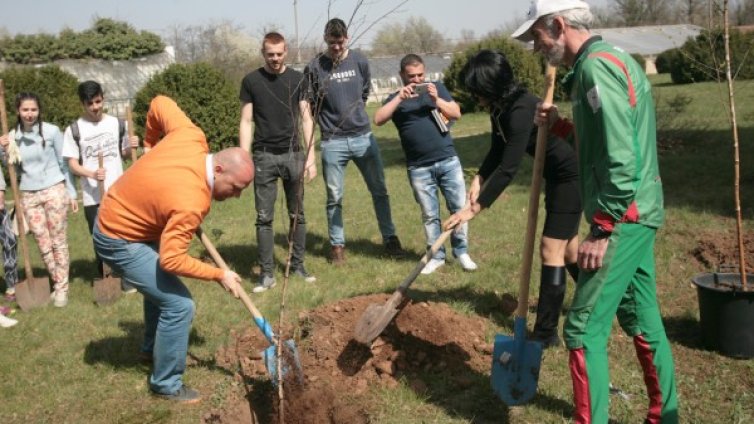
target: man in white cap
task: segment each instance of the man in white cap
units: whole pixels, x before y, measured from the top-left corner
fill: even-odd
[[[578,262],[581,272],[564,328],[574,391],[574,422],[579,423],[608,423],[609,378],[607,345],[613,318],[616,314],[622,328],[632,338],[643,372],[649,399],[649,408],[645,423],[678,423],[678,411],[673,360],[657,302],[654,255],[655,233],[664,221],[662,188],[657,159],[655,117],[651,88],[642,68],[624,51],[608,44],[590,32],[592,16],[587,3],[577,0],[539,0],[532,3],[527,20],[512,36],[523,41],[534,41],[534,46],[553,65],[565,64],[571,68],[564,80],[564,85],[572,100],[574,123],[558,118],[556,108],[549,104],[540,104],[535,120],[538,125],[550,125],[552,131],[563,137],[573,136],[578,147],[580,185],[585,217],[591,226],[589,236],[580,244]]]

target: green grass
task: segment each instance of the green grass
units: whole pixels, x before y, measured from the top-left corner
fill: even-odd
[[[137,361],[136,355],[143,330],[140,295],[127,296],[111,307],[98,308],[92,302],[93,253],[82,212],[71,216],[69,231],[72,282],[69,306],[16,314],[20,322],[15,328],[0,330],[0,421],[4,423],[194,423],[209,409],[220,406],[236,385],[231,376],[235,370],[217,367],[212,355],[238,332],[253,324],[242,306],[211,282],[187,281],[198,305],[189,348],[193,363],[186,372],[186,382],[211,396],[199,406],[182,407],[150,398],[147,391],[148,368]],[[742,423],[754,421],[754,361],[732,360],[700,348],[696,294],[689,284],[691,276],[703,270],[690,255],[702,231],[732,232],[732,149],[718,87],[710,83],[671,87],[663,76],[654,79],[658,101],[658,118],[664,127],[661,165],[667,204],[667,223],[659,234],[657,246],[658,291],[676,362],[682,421],[692,423],[728,422]],[[307,186],[306,201],[308,227],[307,268],[318,277],[317,285],[292,284],[287,302],[289,318],[301,311],[353,295],[393,290],[412,267],[425,245],[419,210],[406,179],[403,156],[393,125],[374,129],[382,148],[394,219],[403,244],[416,255],[401,262],[381,257],[381,242],[367,190],[354,165],[348,168],[344,209],[349,264],[341,268],[329,267],[325,259],[327,237],[322,178]],[[447,302],[463,314],[479,314],[490,319],[489,338],[497,332],[510,333],[508,322],[497,309],[500,295],[516,293],[531,167],[528,159],[504,197],[470,224],[471,253],[481,268],[475,273],[463,273],[455,264],[417,282],[413,295]],[[454,405],[444,404],[414,393],[408,387],[377,392],[372,406],[375,423],[475,423],[474,410],[505,410],[496,399],[491,404],[487,378],[481,377],[472,389],[484,396],[464,396]],[[256,253],[252,189],[240,199],[215,204],[203,226],[231,266],[249,280]],[[572,409],[566,350],[556,348],[545,353],[538,395],[531,404],[510,413],[513,422],[568,422]],[[641,422],[645,406],[642,381],[630,341],[615,328],[610,341],[611,380],[630,396],[629,401],[613,397],[610,416],[618,422]],[[747,230],[751,232],[754,215],[754,167],[748,163],[754,156],[754,92],[751,81],[737,85],[742,147],[742,193]],[[470,175],[488,150],[489,122],[485,114],[469,114],[453,128],[461,160]],[[280,199],[275,220],[278,263],[284,259],[285,212]],[[265,315],[277,318],[279,289],[254,298]],[[682,112],[672,112],[668,102],[690,99]],[[43,266],[35,250],[33,259],[36,272],[42,274]],[[431,392],[441,393],[448,389],[440,379]],[[196,242],[191,253],[201,256],[202,250]],[[539,265],[536,261],[532,281],[537,282]]]

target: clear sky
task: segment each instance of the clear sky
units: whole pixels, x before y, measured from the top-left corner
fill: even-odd
[[[257,35],[261,32],[260,28],[273,26],[282,30],[288,38],[292,38],[295,29],[293,0],[69,0],[3,0],[1,26],[12,34],[45,32],[55,34],[66,27],[82,31],[90,26],[94,17],[107,17],[128,22],[138,29],[151,31],[163,35],[166,29],[175,25],[194,25],[227,20],[242,26],[250,34]],[[450,39],[458,39],[461,29],[472,29],[477,37],[504,26],[511,27],[524,20],[530,0],[408,0],[398,13],[392,15],[373,28],[361,41],[368,43],[381,23],[403,21],[412,16],[423,16],[438,30]],[[358,0],[298,0],[299,31],[301,39],[318,39],[328,16],[327,7],[331,3],[330,16],[347,20]],[[402,1],[398,0],[366,0],[363,9],[369,16],[380,16]],[[591,4],[604,6],[608,0],[586,0]]]

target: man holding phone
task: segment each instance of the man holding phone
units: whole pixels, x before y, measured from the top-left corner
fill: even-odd
[[[420,95],[427,94],[428,92],[428,88],[431,83],[419,83],[414,85],[414,89],[413,90],[416,95]]]
[[[417,202],[421,207],[427,246],[431,246],[441,234],[438,187],[445,199],[451,214],[463,208],[466,198],[465,184],[462,167],[454,147],[452,138],[444,121],[460,119],[461,109],[441,82],[425,82],[425,66],[421,57],[415,54],[410,54],[401,59],[400,74],[404,86],[387,98],[374,117],[375,124],[380,126],[392,119],[398,129],[403,150],[406,156],[408,176]],[[475,271],[477,267],[468,254],[467,223],[452,234],[451,241],[454,255],[465,271]],[[445,250],[443,246],[422,270],[422,274],[430,274],[445,264]]]

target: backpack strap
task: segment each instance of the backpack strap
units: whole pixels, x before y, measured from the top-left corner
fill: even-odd
[[[118,118],[119,134],[119,136],[117,145],[118,155],[121,160],[123,159],[122,156],[122,151],[121,144],[126,132],[126,123],[124,119]]]
[[[83,165],[83,155],[81,151],[80,144],[80,132],[78,124],[78,120],[76,120],[69,125],[71,132],[72,137],[74,140],[79,151],[79,159],[78,157],[79,165]]]
[[[73,138],[76,143],[77,147],[80,147],[79,142],[80,144],[80,133],[78,125],[77,120],[70,124],[71,133]]]

